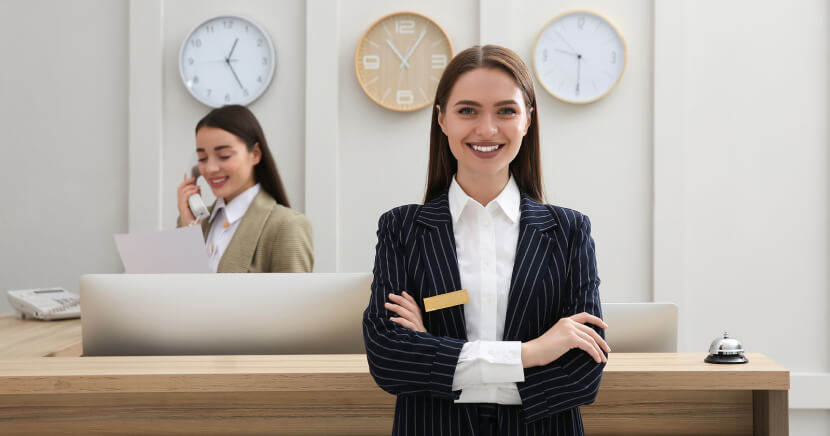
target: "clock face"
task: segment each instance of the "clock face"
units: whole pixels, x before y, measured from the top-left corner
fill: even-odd
[[[355,70],[358,81],[364,91],[374,102],[387,109],[404,112],[419,110],[431,104],[442,73],[454,53],[448,36],[435,22],[424,16],[406,12],[392,14],[381,18],[366,30],[358,45],[355,56]]]
[[[218,107],[230,104],[247,105],[263,94],[272,79],[276,62],[273,46],[267,34],[258,26],[249,20],[233,16],[220,16],[208,20],[196,27],[184,41],[180,51],[179,69],[185,86],[196,99],[209,106]]]
[[[625,68],[627,52],[625,42],[617,28],[606,18],[596,13],[588,11],[570,11],[557,16],[548,23],[538,37],[534,53],[534,62],[537,78],[542,86],[550,93],[561,100],[571,103],[590,103],[603,97],[613,88],[621,77]]]

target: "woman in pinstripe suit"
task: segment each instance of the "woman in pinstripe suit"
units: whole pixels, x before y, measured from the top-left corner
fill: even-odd
[[[438,85],[432,119],[427,190],[424,204],[398,207],[380,217],[371,299],[364,315],[364,336],[371,373],[380,387],[397,396],[393,435],[583,435],[579,406],[593,402],[608,352],[601,317],[595,256],[588,218],[574,210],[543,204],[539,152],[538,114],[532,79],[527,67],[514,52],[498,46],[477,46],[459,53],[447,66]],[[423,301],[462,289],[468,290],[469,302],[427,312]]]

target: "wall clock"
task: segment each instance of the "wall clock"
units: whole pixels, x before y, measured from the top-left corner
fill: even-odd
[[[534,65],[538,81],[551,94],[564,102],[581,104],[593,102],[607,95],[619,81],[624,71],[627,57],[627,47],[620,31],[610,20],[599,13],[585,10],[571,10],[558,15],[548,22],[538,36],[534,51]]]
[[[179,56],[179,69],[183,83],[192,96],[208,106],[217,107],[232,104],[248,105],[263,94],[272,80],[276,67],[275,51],[268,35],[262,28],[250,20],[236,16],[227,15],[211,18],[197,26],[183,41]]]
[[[453,49],[449,38],[442,28],[432,20],[420,14],[409,12],[399,12],[382,17],[370,26],[361,37],[356,50],[354,62],[357,79],[366,95],[373,101],[386,109],[403,112],[415,111],[431,105],[442,72],[453,55]]]

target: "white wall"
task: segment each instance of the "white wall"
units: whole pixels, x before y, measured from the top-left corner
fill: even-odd
[[[369,24],[386,13],[405,9],[427,14],[444,27],[458,51],[480,41],[508,45],[530,62],[533,44],[542,26],[558,11],[573,7],[595,9],[609,16],[622,30],[630,50],[626,72],[615,90],[600,102],[583,106],[564,105],[539,89],[545,182],[549,201],[589,213],[593,222],[605,301],[673,301],[681,305],[680,346],[683,351],[702,351],[721,330],[728,330],[753,351],[764,352],[793,371],[791,434],[820,434],[830,432],[830,270],[830,172],[829,5],[822,0],[780,1],[540,1],[507,2],[496,0],[430,1],[333,0],[255,1],[136,0],[130,1],[0,1],[0,17],[17,17],[0,28],[0,50],[16,62],[5,61],[0,83],[0,125],[7,134],[0,144],[0,178],[14,207],[0,207],[0,290],[54,284],[75,288],[79,273],[120,271],[110,234],[130,230],[170,228],[175,218],[175,188],[193,149],[192,125],[208,110],[189,96],[179,81],[176,59],[181,39],[204,18],[221,13],[245,14],[265,27],[276,44],[280,62],[272,88],[251,107],[263,123],[295,207],[308,213],[315,227],[316,271],[366,271],[371,269],[377,217],[388,208],[422,199],[426,173],[429,109],[403,115],[381,109],[364,96],[354,77],[352,61],[357,40]],[[45,33],[28,30],[37,21]],[[9,308],[0,297],[0,312]]]
[[[655,299],[678,302],[681,316],[679,344],[682,351],[699,350],[723,330],[742,340],[746,349],[762,351],[792,371],[791,407],[799,409],[791,418],[791,434],[826,434],[830,429],[830,318],[830,277],[827,266],[830,262],[830,133],[827,122],[830,117],[830,64],[829,4],[822,0],[790,2],[783,8],[775,2],[658,2],[655,11],[655,133],[654,137]]]
[[[123,271],[111,235],[127,231],[127,44],[127,1],[93,0],[68,2],[46,1],[4,1],[0,2],[0,52],[2,56],[0,78],[0,181],[4,205],[0,208],[0,291],[37,287],[60,286],[77,293],[79,275],[83,273],[110,273]],[[4,291],[0,297],[0,312],[11,312]]]

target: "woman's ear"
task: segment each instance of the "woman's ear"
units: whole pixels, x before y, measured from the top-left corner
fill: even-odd
[[[442,131],[445,135],[447,135],[445,125],[444,123],[445,119],[444,114],[441,110],[440,106],[436,104],[435,107],[438,112],[438,114],[437,119]]]
[[[254,148],[252,151],[253,155],[254,165],[257,165],[261,160],[262,154],[260,146],[258,142],[254,144]]]
[[[534,109],[535,108],[531,107],[528,112],[526,125],[525,126],[522,136],[526,135],[532,122],[532,113]]]

